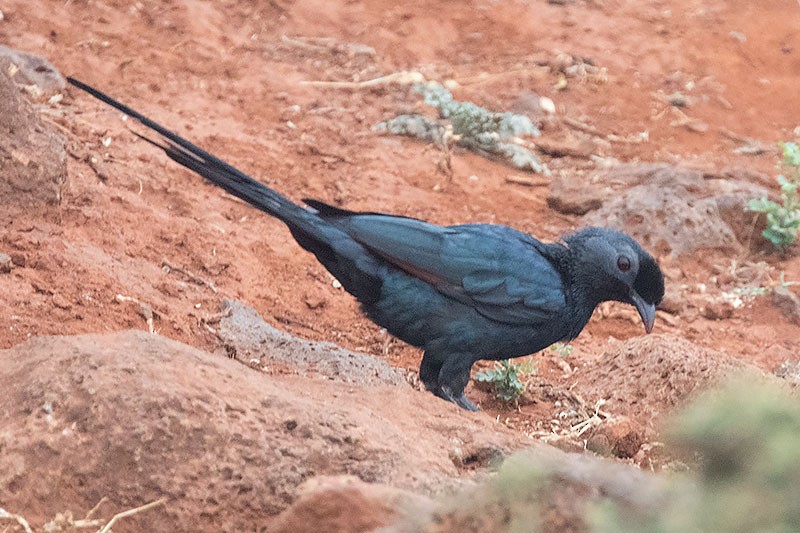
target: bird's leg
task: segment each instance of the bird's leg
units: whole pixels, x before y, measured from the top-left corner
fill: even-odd
[[[465,354],[450,354],[442,366],[438,378],[439,387],[441,394],[436,394],[441,397],[456,404],[463,409],[470,411],[477,411],[480,409],[465,396],[464,391],[470,378],[470,371],[474,362],[473,358]]]
[[[445,359],[444,357],[430,350],[425,350],[420,366],[419,375],[420,381],[423,383],[427,390],[435,394],[436,396],[443,397],[439,385],[439,374]]]

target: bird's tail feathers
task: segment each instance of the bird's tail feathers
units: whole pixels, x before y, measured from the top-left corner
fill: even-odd
[[[138,137],[164,151],[167,156],[181,165],[199,174],[212,183],[261,210],[283,221],[301,246],[315,255],[322,263],[342,284],[347,291],[354,295],[364,304],[372,304],[380,294],[382,263],[378,258],[368,253],[362,245],[318,214],[324,204],[310,205],[314,211],[303,208],[282,195],[248,176],[234,167],[104,93],[68,76],[68,82],[129,116],[151,130],[159,134],[163,140],[155,140],[135,132]]]
[[[134,119],[146,127],[156,132],[166,141],[162,143],[135,132],[138,137],[164,151],[168,157],[185,167],[199,174],[212,183],[252,205],[282,220],[288,224],[299,223],[311,213],[265,185],[248,176],[223,160],[204,150],[138,112],[96,89],[69,76],[68,82]]]

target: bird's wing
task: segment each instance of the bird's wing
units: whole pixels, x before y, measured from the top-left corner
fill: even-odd
[[[484,225],[470,225],[443,227],[413,219],[373,213],[360,214],[336,209],[317,202],[308,202],[325,218],[335,223],[362,245],[394,266],[433,285],[441,292],[473,307],[484,316],[501,322],[515,324],[534,324],[544,322],[563,310],[565,299],[561,277],[556,269],[537,247],[542,245],[525,234],[504,226]]]

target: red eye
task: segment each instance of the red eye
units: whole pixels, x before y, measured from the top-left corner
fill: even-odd
[[[631,264],[630,259],[625,256],[619,256],[617,260],[617,265],[620,271],[625,272],[626,272],[631,269]]]

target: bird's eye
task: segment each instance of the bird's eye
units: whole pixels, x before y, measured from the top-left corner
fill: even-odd
[[[631,262],[629,258],[625,256],[619,256],[617,259],[617,266],[621,272],[625,272],[629,271],[631,267]]]

